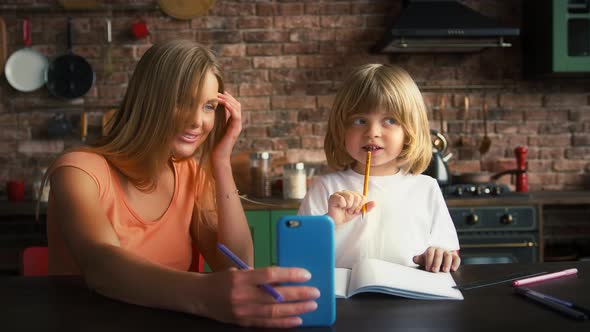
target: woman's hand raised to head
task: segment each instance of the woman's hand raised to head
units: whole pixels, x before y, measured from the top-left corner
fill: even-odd
[[[320,296],[318,288],[303,286],[273,286],[286,301],[279,303],[258,285],[265,284],[272,284],[292,282],[303,282],[309,280],[312,276],[304,269],[294,268],[268,267],[251,270],[239,270],[233,269],[209,274],[204,277],[205,292],[198,295],[206,306],[202,307],[205,316],[224,322],[245,326],[285,328],[294,327],[301,324],[301,319],[297,316],[317,309],[317,303],[313,300]]]
[[[222,139],[214,149],[212,158],[215,160],[222,160],[226,158],[229,161],[233,148],[239,136],[242,129],[242,116],[241,105],[232,95],[227,92],[222,93],[218,93],[218,100],[220,104],[224,105],[226,112],[227,129],[226,133]]]

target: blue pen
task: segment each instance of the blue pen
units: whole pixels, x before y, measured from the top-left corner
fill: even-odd
[[[531,289],[520,287],[516,287],[515,292],[524,296],[536,302],[544,305],[548,307],[572,318],[580,320],[585,320],[589,317],[583,312],[574,309],[570,307],[563,304],[564,301],[560,300],[557,302],[548,298],[544,294],[530,290]]]
[[[223,254],[224,254],[231,260],[241,269],[246,270],[251,268],[232,252],[224,245],[218,242],[217,246]],[[277,302],[283,302],[284,300],[283,298],[274,288],[267,284],[258,285],[272,296]]]
[[[590,315],[590,310],[587,309],[583,307],[577,305],[571,302],[554,297],[543,293],[526,288],[524,288],[524,289],[532,294],[560,304],[585,313],[586,315]]]

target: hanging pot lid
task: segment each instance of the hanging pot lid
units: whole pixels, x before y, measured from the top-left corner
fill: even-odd
[[[158,0],[159,5],[162,10],[168,15],[175,18],[183,20],[188,20],[201,15],[204,15],[215,2],[215,0],[201,0],[197,1],[193,0]]]
[[[44,73],[48,65],[49,61],[44,55],[30,47],[31,43],[30,33],[31,29],[30,24],[30,19],[23,19],[23,36],[25,47],[15,52],[6,60],[5,67],[5,75],[8,82],[15,89],[22,92],[30,92],[38,89],[45,84]]]

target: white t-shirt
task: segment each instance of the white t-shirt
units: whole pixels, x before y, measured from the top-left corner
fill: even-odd
[[[344,224],[337,227],[335,233],[335,243],[336,267],[350,268],[362,258],[376,258],[408,266],[416,266],[412,257],[423,253],[431,245],[447,250],[460,250],[456,231],[440,189],[435,179],[424,175],[405,175],[399,172],[390,176],[371,176],[369,182],[368,199],[377,205],[363,217],[359,216]],[[318,177],[311,186],[298,211],[298,215],[325,215],[328,211],[328,201],[331,194],[344,190],[363,192],[364,176],[349,169]]]

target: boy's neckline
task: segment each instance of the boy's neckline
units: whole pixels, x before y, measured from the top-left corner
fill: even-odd
[[[400,168],[398,168],[396,172],[392,174],[378,175],[376,175],[370,174],[370,177],[387,177],[396,176],[402,174],[402,173]],[[351,167],[350,167],[346,170],[351,172],[354,174],[364,177],[364,173],[360,173],[355,170]]]

